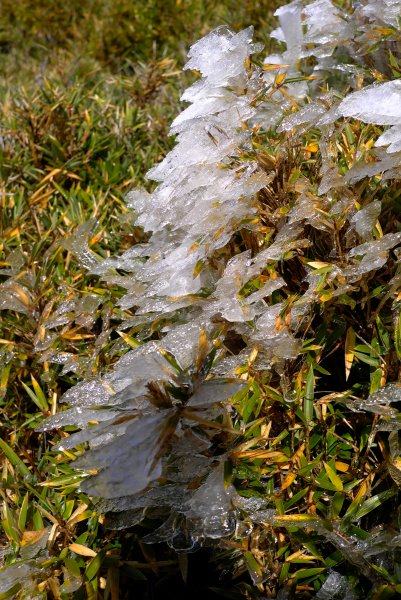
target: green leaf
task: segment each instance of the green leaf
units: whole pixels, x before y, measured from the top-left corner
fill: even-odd
[[[45,394],[37,381],[31,373],[31,380],[33,388],[40,405],[41,406],[43,411],[48,411],[49,409],[49,405]]]
[[[70,517],[74,509],[75,504],[75,500],[73,498],[72,500],[68,500],[65,505],[65,507],[62,513],[62,515],[64,520],[68,520]]]
[[[33,522],[34,530],[36,530],[36,531],[44,528],[44,524],[43,521],[42,516],[39,510],[36,510],[33,515]]]
[[[224,488],[227,489],[230,485],[232,483],[233,477],[233,465],[231,460],[226,460],[224,463]]]
[[[353,520],[357,521],[368,514],[373,510],[381,506],[383,502],[392,497],[398,492],[394,489],[389,489],[391,490],[386,490],[376,495],[369,498],[363,502],[357,511]]]
[[[25,390],[31,399],[42,412],[44,412],[48,411],[48,404],[46,398],[44,399],[40,396],[39,396],[32,390],[23,382],[21,382],[22,385]]]
[[[400,65],[392,53],[390,49],[389,51],[389,60],[393,77],[395,79],[397,79],[401,77],[401,70]]]
[[[342,509],[344,502],[345,498],[345,494],[339,491],[335,493],[332,499],[331,506],[331,513],[333,518],[337,518],[339,515]]]
[[[101,550],[95,557],[93,557],[87,566],[85,570],[85,574],[86,578],[90,581],[95,578],[95,577],[103,563],[105,556],[105,551]]]
[[[259,565],[251,551],[247,551],[244,553],[244,557],[247,568],[252,580],[255,585],[259,583],[263,580],[263,576],[260,565]]]
[[[396,353],[398,358],[401,359],[401,315],[399,315],[396,321],[395,329],[394,334],[394,341]]]
[[[377,368],[371,373],[370,380],[370,394],[371,394],[378,390],[381,386],[382,379],[383,375],[382,369],[381,368]]]
[[[302,489],[291,497],[288,501],[284,503],[284,507],[286,511],[287,510],[293,505],[298,503],[308,492],[310,488],[306,487],[307,488]]]
[[[306,424],[313,420],[314,391],[314,374],[313,365],[311,365],[309,369],[308,374],[306,380],[304,400],[304,405],[303,405]]]
[[[340,492],[343,491],[343,485],[342,481],[333,468],[328,464],[324,462],[324,466],[327,474],[330,480],[334,486],[336,490]]]
[[[279,577],[279,582],[280,584],[284,584],[287,581],[290,568],[290,566],[291,566],[289,562],[285,562],[282,566]]]
[[[3,510],[4,518],[1,522],[3,526],[4,530],[9,538],[9,539],[14,540],[17,544],[20,542],[20,538],[19,533],[17,529],[17,524],[14,515],[7,502],[3,502]]]
[[[6,456],[12,465],[14,467],[19,470],[19,471],[24,477],[31,478],[31,473],[24,463],[12,449],[4,440],[0,439],[0,448]]]
[[[378,368],[380,365],[380,360],[377,358],[373,358],[373,357],[363,353],[355,351],[354,353],[355,357],[359,359],[362,362],[371,366]]]
[[[252,414],[257,403],[261,396],[260,392],[259,392],[252,394],[251,397],[244,402],[244,408],[242,412],[242,417],[245,424],[247,423],[249,419]],[[256,413],[255,418],[257,418],[257,414]]]
[[[376,589],[372,595],[371,595],[369,600],[389,600],[396,597],[398,595],[394,589],[393,586],[387,585],[385,584]]]
[[[77,577],[81,577],[81,573],[80,568],[77,561],[74,559],[70,557],[65,557],[64,562],[65,566],[71,574]]]
[[[391,342],[390,336],[388,331],[379,316],[377,316],[376,319],[376,324],[377,328],[380,338],[382,344],[383,344],[385,352],[387,352],[390,350]]]
[[[326,571],[326,567],[315,567],[307,569],[302,569],[293,574],[293,576],[296,580],[305,579],[310,577],[314,577],[323,573]]]
[[[29,495],[28,491],[24,497],[20,510],[18,520],[18,528],[20,532],[24,532],[26,523],[28,509]]]

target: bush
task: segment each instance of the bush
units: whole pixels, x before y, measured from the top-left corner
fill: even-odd
[[[137,230],[138,242],[117,257],[92,252],[93,226],[85,225],[65,244],[91,273],[118,290],[118,331],[131,350],[123,354],[120,340],[109,346],[111,361],[66,392],[62,400],[71,407],[55,414],[39,425],[41,431],[67,427],[55,449],[79,458],[72,465],[84,471],[79,484],[86,503],[92,496],[98,513],[107,513],[107,526],[116,530],[128,528],[146,545],[165,544],[180,555],[181,570],[186,577],[185,555],[201,547],[213,548],[233,577],[245,575],[234,591],[244,597],[389,598],[401,593],[399,538],[399,442],[401,389],[398,382],[401,353],[399,309],[399,253],[401,234],[398,210],[401,112],[399,4],[376,0],[347,10],[320,0],[303,8],[297,1],[276,11],[281,24],[272,37],[286,44],[282,54],[269,55],[262,63],[250,57],[261,49],[253,44],[251,27],[235,34],[223,26],[192,46],[186,67],[203,75],[181,97],[191,104],[171,124],[177,143],[163,161],[149,171],[148,178],[159,183],[152,193],[137,188],[126,196]],[[47,363],[64,361],[50,332],[68,320],[78,322],[102,305],[101,293],[93,293],[89,305],[61,305],[42,331]],[[11,564],[4,572],[9,590],[19,567],[35,578],[41,562]],[[15,282],[12,277],[3,284],[6,302],[16,301]],[[97,345],[104,343],[108,326],[103,326]],[[72,586],[80,587],[79,564]],[[67,361],[63,373],[75,368]]]

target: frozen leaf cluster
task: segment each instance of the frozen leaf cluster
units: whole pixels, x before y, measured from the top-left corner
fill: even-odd
[[[162,523],[143,539],[147,543],[166,542],[179,552],[192,552],[207,540],[225,538],[246,531],[247,513],[250,527],[268,522],[278,527],[270,505],[246,503],[224,471],[235,461],[231,450],[246,429],[246,408],[238,418],[234,410],[249,392],[239,375],[258,377],[266,388],[266,415],[276,400],[301,419],[304,427],[316,416],[324,421],[324,403],[337,397],[325,379],[338,365],[338,347],[345,367],[342,407],[377,415],[374,432],[401,429],[398,411],[389,404],[399,401],[399,384],[383,385],[397,377],[387,371],[382,356],[391,349],[378,312],[387,305],[386,324],[394,320],[400,297],[401,221],[392,207],[400,177],[401,143],[401,34],[398,21],[401,2],[394,0],[367,0],[348,11],[327,0],[307,4],[296,1],[277,10],[279,26],[271,35],[283,49],[253,64],[252,27],[236,34],[222,26],[192,46],[186,67],[200,75],[181,97],[189,106],[172,122],[171,133],[177,137],[174,149],[146,175],[156,185],[151,192],[140,188],[129,193],[126,200],[145,239],[120,255],[100,261],[90,252],[84,227],[68,245],[90,272],[105,283],[125,289],[118,306],[128,317],[119,327],[134,333],[136,346],[118,359],[106,373],[88,378],[64,394],[63,402],[70,407],[44,421],[42,430],[74,425],[80,430],[62,439],[57,448],[67,450],[86,442],[90,447],[74,464],[88,474],[81,488],[98,499],[98,509],[109,513],[111,527],[122,528],[140,524],[146,516]],[[346,391],[348,376],[356,364],[371,370],[368,388],[357,397]],[[317,597],[350,597],[343,575],[331,572]],[[369,574],[372,570],[351,542],[341,545],[341,534],[324,534],[328,540]],[[54,313],[47,332],[82,314],[84,307],[65,304]],[[332,463],[319,476],[325,490],[343,494],[344,486]],[[87,297],[87,320],[97,307],[96,298]],[[280,490],[284,493],[295,479],[289,471]],[[364,340],[374,326],[379,332],[375,343]],[[302,428],[287,424],[295,440]],[[5,303],[13,301],[12,283],[10,289]],[[299,464],[296,451],[290,465]],[[308,440],[300,441],[301,455]],[[268,476],[260,484],[269,489]]]

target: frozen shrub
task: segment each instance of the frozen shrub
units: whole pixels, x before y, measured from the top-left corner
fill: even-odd
[[[139,345],[121,357],[107,374],[78,384],[63,397],[69,408],[44,422],[42,430],[74,424],[82,430],[62,439],[58,447],[67,449],[88,441],[90,449],[77,460],[77,468],[96,472],[82,482],[82,489],[96,498],[116,529],[140,524],[145,516],[156,514],[157,528],[143,539],[149,543],[165,541],[179,552],[190,552],[212,539],[259,537],[262,551],[249,544],[232,569],[248,568],[256,587],[276,590],[288,580],[296,587],[302,581],[317,591],[324,582],[319,597],[353,598],[346,577],[355,569],[372,585],[395,586],[400,544],[396,518],[383,514],[382,503],[398,501],[398,431],[401,427],[401,413],[391,405],[399,400],[398,375],[401,352],[399,310],[401,232],[398,205],[401,147],[401,63],[400,2],[387,0],[358,3],[349,11],[324,0],[305,5],[297,1],[278,9],[279,28],[271,35],[284,45],[283,50],[253,64],[252,27],[235,34],[222,26],[192,46],[186,67],[202,75],[181,97],[190,105],[173,121],[171,133],[177,135],[175,148],[147,174],[157,185],[152,193],[135,189],[126,198],[147,238],[121,255],[98,263],[81,238],[70,245],[96,275],[127,290],[119,305],[130,317],[120,326],[134,332]],[[326,571],[346,560],[342,574]],[[307,565],[300,569],[291,560],[296,554]],[[372,488],[379,464],[384,477]]]

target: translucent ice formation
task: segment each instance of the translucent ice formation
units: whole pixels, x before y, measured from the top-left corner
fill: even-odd
[[[324,319],[338,318],[333,307],[357,307],[394,300],[398,292],[401,232],[384,218],[387,210],[378,186],[392,178],[401,178],[401,80],[373,82],[383,57],[380,51],[369,53],[369,26],[382,28],[383,22],[393,27],[401,4],[395,0],[370,0],[348,12],[325,0],[304,5],[297,0],[278,9],[279,28],[271,35],[284,45],[282,52],[266,57],[262,66],[251,65],[252,27],[236,34],[222,26],[192,46],[186,68],[198,71],[200,78],[183,93],[182,100],[189,104],[171,125],[177,144],[146,176],[156,184],[153,191],[132,190],[126,202],[146,240],[121,254],[102,261],[88,248],[89,226],[83,226],[67,244],[91,273],[126,290],[118,307],[132,312],[120,329],[134,327],[138,345],[118,359],[109,371],[80,383],[66,393],[61,401],[70,406],[42,423],[41,430],[73,425],[81,429],[62,439],[56,448],[66,450],[87,442],[89,448],[74,464],[89,473],[81,488],[97,499],[99,509],[109,513],[110,525],[119,528],[136,525],[155,511],[162,524],[145,538],[146,543],[166,542],[178,551],[193,552],[205,538],[223,538],[264,523],[281,526],[270,506],[252,497],[247,503],[224,478],[227,447],[240,432],[232,428],[232,398],[243,391],[244,383],[235,378],[247,362],[286,388],[289,374],[300,368],[297,386],[301,387],[309,339],[334,336]],[[41,352],[50,350],[55,329],[73,321],[89,327],[98,306],[95,295],[82,301],[63,301],[46,323],[46,335],[36,341]],[[399,413],[391,404],[399,401],[399,387],[393,385],[379,389],[365,399],[344,400],[350,409],[378,414],[378,430],[398,430]],[[14,303],[17,310],[27,311],[12,278],[20,267],[16,256],[0,298],[0,310]],[[319,597],[350,597],[344,578],[333,570],[321,589]],[[327,540],[370,574],[362,555],[336,532],[325,533]],[[392,289],[386,298],[368,286],[386,265],[391,273]],[[374,125],[375,138],[367,141],[351,128],[353,123]],[[71,369],[70,358],[60,353],[52,358]],[[317,357],[323,344],[314,340],[312,347]],[[241,522],[241,512],[248,512],[248,525]],[[340,344],[346,334],[334,330]],[[319,533],[318,518],[309,526]],[[366,194],[363,179],[371,186]],[[29,288],[21,289],[29,300]]]

